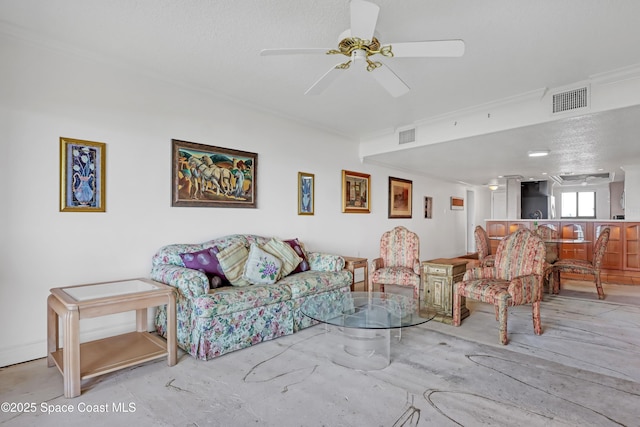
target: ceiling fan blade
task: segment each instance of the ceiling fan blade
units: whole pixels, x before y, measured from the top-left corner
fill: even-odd
[[[391,69],[384,64],[369,73],[394,97],[398,97],[403,95],[407,93],[410,89]]]
[[[326,88],[340,76],[340,72],[344,70],[337,68],[334,66],[329,70],[308,89],[305,93],[305,95],[318,95],[322,93]]]
[[[390,43],[394,57],[459,57],[463,55],[465,51],[465,44],[463,40],[443,40],[439,41],[406,42],[402,43]]]
[[[362,0],[351,0],[350,5],[350,10],[351,24],[350,29],[352,37],[356,37],[365,40],[371,40],[374,34],[375,29],[380,8],[375,4]]]
[[[329,48],[277,48],[275,49],[265,49],[261,50],[260,55],[263,56],[285,55],[300,54],[327,54],[325,53],[331,49]]]

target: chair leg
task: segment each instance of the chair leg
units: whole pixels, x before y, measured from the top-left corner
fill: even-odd
[[[507,334],[507,321],[508,313],[507,309],[508,307],[505,301],[499,301],[496,307],[499,313],[499,335],[501,344],[505,345],[508,343]]]
[[[453,305],[453,317],[452,322],[453,326],[460,326],[461,322],[460,314],[461,302],[462,298],[460,294],[454,288]]]
[[[540,301],[535,301],[537,302],[533,302],[532,307],[533,325],[534,329],[534,333],[537,335],[541,335],[542,333],[541,321],[540,312]]]
[[[595,282],[599,299],[604,299],[605,297],[601,282],[600,272],[598,271],[594,272],[595,278]]]
[[[554,270],[552,274],[553,278],[553,293],[555,294],[559,294],[560,286],[560,271],[558,270]]]

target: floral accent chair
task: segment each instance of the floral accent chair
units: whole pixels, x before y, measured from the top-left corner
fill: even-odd
[[[380,292],[384,292],[384,285],[390,285],[409,286],[413,287],[414,298],[419,299],[420,275],[420,269],[419,250],[420,244],[418,235],[404,227],[398,226],[391,230],[384,233],[380,240],[380,257],[371,261],[371,273],[369,287],[372,291],[374,284],[380,285]]]
[[[504,238],[500,243],[496,252],[495,263],[494,267],[481,267],[467,270],[462,281],[454,285],[453,326],[460,326],[461,321],[460,310],[463,297],[495,305],[496,318],[499,322],[499,335],[501,344],[507,344],[507,310],[509,306],[532,304],[533,323],[535,335],[540,335],[542,331],[540,315],[540,303],[542,299],[543,279],[546,250],[545,245],[540,238],[527,229],[521,229]]]
[[[586,260],[574,259],[562,259],[553,264],[551,272],[551,282],[553,285],[553,294],[559,293],[560,287],[560,272],[583,274],[589,274],[593,275],[599,299],[604,299],[605,297],[601,282],[601,269],[602,263],[610,237],[610,229],[607,227],[602,230],[594,246],[593,258],[592,262]]]
[[[476,248],[481,266],[485,266],[489,267],[494,265],[495,259],[495,255],[491,255],[491,246],[489,237],[485,230],[482,226],[476,226],[474,233]]]

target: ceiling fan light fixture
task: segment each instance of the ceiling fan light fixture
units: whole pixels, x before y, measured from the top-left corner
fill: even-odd
[[[487,187],[492,191],[496,191],[498,189],[498,185],[494,184],[492,184]]]
[[[537,150],[533,151],[528,151],[528,156],[531,157],[543,157],[549,155],[550,151],[548,150]]]

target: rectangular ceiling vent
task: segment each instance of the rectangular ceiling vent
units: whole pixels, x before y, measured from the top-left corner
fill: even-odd
[[[560,113],[588,107],[589,96],[588,87],[584,87],[575,89],[554,94],[552,98],[553,108],[553,114]]]
[[[607,183],[612,181],[613,176],[607,172],[602,173],[579,174],[565,175],[561,175],[551,176],[551,179],[561,185],[595,185]]]
[[[410,129],[402,130],[398,132],[398,138],[399,144],[404,144],[414,142],[416,141],[416,131],[415,127]]]

